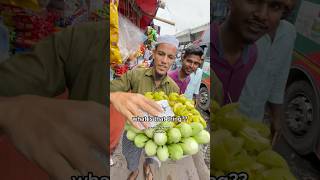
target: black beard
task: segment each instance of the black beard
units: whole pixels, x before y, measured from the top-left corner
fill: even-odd
[[[155,81],[157,81],[162,79],[167,75],[163,75],[159,74],[155,71],[155,78],[154,76]]]

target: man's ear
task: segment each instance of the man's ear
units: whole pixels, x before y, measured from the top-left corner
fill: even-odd
[[[183,55],[180,59],[181,63],[182,62],[186,59],[185,58]]]
[[[153,60],[156,52],[156,51],[154,48],[152,51],[152,58]]]

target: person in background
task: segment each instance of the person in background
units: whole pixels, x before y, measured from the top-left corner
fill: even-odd
[[[151,45],[142,45],[145,46],[143,53],[141,57],[139,57],[138,62],[136,67],[140,67],[145,68],[150,67],[150,65],[152,62],[152,56]]]
[[[202,57],[203,55],[203,50],[201,47],[194,45],[190,45],[190,46],[186,48],[184,53],[182,57],[182,64],[181,68],[177,68],[177,69],[169,72],[168,74],[176,83],[179,86],[180,90],[180,94],[184,94],[187,88],[189,92],[186,92],[192,94],[192,99],[197,87],[189,87],[189,90],[187,86],[192,86],[196,83],[194,78],[192,83],[190,85],[191,79],[191,74],[194,74],[197,69],[199,69],[199,68],[203,61]],[[193,160],[196,165],[198,174],[201,179],[205,179],[209,177],[209,171],[207,171],[207,167],[204,161],[204,157],[201,151],[198,152],[198,153],[192,156]],[[198,86],[198,83],[197,85],[194,86]],[[200,80],[201,82],[201,77]]]
[[[203,51],[201,47],[193,45],[191,45],[185,49],[185,52],[182,58],[182,67],[179,69],[174,70],[169,72],[168,74],[175,82],[179,87],[180,89],[180,94],[184,94],[187,87],[190,81],[190,75],[197,70],[197,68],[201,65],[202,61],[202,59]]]
[[[279,134],[280,130],[280,120],[283,119],[283,105],[285,88],[291,63],[291,61],[296,34],[295,28],[292,24],[285,20],[280,20],[281,17],[285,18],[290,12],[294,8],[295,0],[288,0],[279,5],[284,15],[280,15],[273,19],[275,25],[271,27],[270,31],[256,42],[258,49],[258,57],[257,62],[250,73],[247,79],[239,100],[240,106],[240,111],[252,119],[262,121],[266,111],[265,107],[269,107],[271,118],[271,126],[272,134]]]
[[[145,61],[150,61],[150,60],[152,57],[151,45],[147,45],[147,48],[145,49],[144,56],[143,57]]]
[[[230,10],[229,16],[226,19],[220,26],[213,26],[213,36],[211,36],[213,44],[212,52],[213,58],[211,65],[216,74],[223,84],[224,98],[223,104],[234,102],[238,102],[242,90],[246,82],[247,76],[251,71],[257,59],[257,48],[255,42],[264,35],[277,27],[281,18],[286,10],[286,4],[289,0],[275,0],[253,1],[255,2],[244,0],[229,0]],[[274,126],[271,126],[273,132],[275,133]]]
[[[257,56],[257,48],[255,42],[268,32],[269,32],[272,27],[276,26],[284,11],[284,5],[287,0],[266,0],[262,1],[232,0],[229,3],[230,12],[225,21],[221,25],[213,24],[212,31],[211,42],[213,42],[212,51],[212,61],[211,66],[223,85],[223,89],[224,99],[223,104],[234,102],[238,102],[239,98],[247,77],[256,62]]]
[[[128,67],[129,70],[133,69],[138,63],[138,56],[137,52],[133,52],[135,53],[131,53],[127,59],[125,63]]]

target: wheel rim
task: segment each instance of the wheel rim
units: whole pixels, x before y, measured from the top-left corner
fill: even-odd
[[[208,92],[206,91],[204,91],[200,93],[200,98],[199,99],[201,106],[202,107],[206,106],[206,105],[208,101]]]
[[[313,110],[312,103],[310,99],[310,98],[303,94],[298,94],[288,102],[288,104],[286,114],[286,120],[287,126],[292,133],[297,136],[304,136],[309,130],[311,128],[313,116]]]

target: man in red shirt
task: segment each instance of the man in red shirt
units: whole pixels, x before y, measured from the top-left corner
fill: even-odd
[[[257,58],[257,48],[254,43],[264,35],[272,30],[277,28],[280,20],[286,11],[287,0],[230,0],[230,13],[224,22],[220,25],[213,24],[212,28],[211,41],[213,44],[211,49],[212,59],[211,65],[218,78],[222,81],[224,99],[222,104],[225,104],[238,101],[248,75],[254,66]],[[274,138],[275,133],[279,127],[271,126],[272,137]],[[277,117],[280,117],[277,109],[276,111]]]
[[[190,74],[194,72],[200,65],[202,60],[201,59],[203,54],[203,50],[199,47],[192,45],[186,49],[182,59],[182,65],[181,69],[177,69],[168,73],[168,74],[175,82],[179,87],[180,89],[180,94],[184,94],[185,91],[190,81]]]
[[[237,102],[247,77],[256,62],[257,56],[257,49],[254,43],[257,40],[265,34],[272,28],[277,26],[280,18],[282,17],[286,0],[231,0],[229,4],[230,13],[226,19],[221,25],[213,24],[212,27],[211,41],[213,44],[211,49],[212,59],[211,66],[217,76],[221,80],[223,87],[223,91],[224,97],[223,104],[234,102]]]

